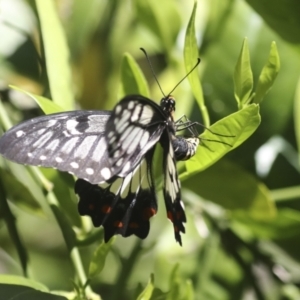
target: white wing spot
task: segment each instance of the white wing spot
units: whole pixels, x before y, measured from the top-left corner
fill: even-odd
[[[131,153],[136,150],[137,147],[139,143],[139,141],[143,132],[140,128],[134,128],[134,129],[131,134],[133,138],[131,140],[128,136],[129,143],[126,143],[126,139],[124,142],[123,147],[126,148],[126,152],[129,153]]]
[[[49,149],[53,151],[56,149],[59,144],[59,139],[56,139],[52,141],[47,145],[46,149]]]
[[[46,160],[48,158],[44,155],[41,155],[40,158],[40,160]]]
[[[116,114],[120,114],[121,110],[122,110],[122,106],[121,105],[117,105],[115,109],[116,113]]]
[[[132,122],[138,121],[140,118],[140,113],[142,109],[142,105],[140,104],[136,105],[136,106],[132,114],[131,119]]]
[[[130,103],[129,101],[128,108],[129,109],[131,109],[129,110],[133,109],[133,108],[136,103],[135,101],[131,101]]]
[[[120,122],[116,125],[116,129],[119,133],[121,131],[120,129],[124,128],[125,126],[125,129],[128,125],[128,121],[131,115],[131,112],[129,110],[125,110],[121,115]]]
[[[30,153],[27,153],[28,157],[32,157],[33,156],[32,153],[28,152]]]
[[[41,128],[43,129],[40,129],[36,132],[40,135],[42,135],[46,130],[46,128]]]
[[[118,123],[119,123],[120,119],[116,117],[114,120],[115,127]]]
[[[49,120],[45,126],[47,127],[51,127],[55,125],[57,122],[57,120]]]
[[[61,151],[67,154],[69,154],[74,148],[79,139],[79,137],[74,137],[76,138],[72,138],[69,140],[62,146]]]
[[[39,138],[33,145],[33,147],[35,147],[39,148],[43,146],[52,136],[54,132],[52,131],[50,131],[48,132]]]
[[[86,158],[88,155],[93,145],[97,138],[97,136],[93,135],[94,136],[89,136],[85,137],[83,141],[75,148],[74,157],[78,157],[82,159]]]
[[[67,137],[70,137],[72,135],[70,134],[69,134],[65,129],[62,133]]]
[[[94,174],[94,170],[91,168],[86,168],[86,173],[89,175],[93,175]]]
[[[124,168],[123,168],[121,173],[123,173],[123,174],[128,172],[130,169],[131,163],[129,161],[125,164]]]
[[[115,158],[119,157],[121,152],[119,151],[121,150],[116,150],[113,154],[114,159]]]
[[[141,139],[140,140],[140,148],[142,148],[146,145],[149,140],[149,138],[150,136],[148,131],[145,131]]]
[[[56,156],[55,161],[59,163],[63,161],[63,159],[59,157],[57,157]]]
[[[147,105],[148,106],[144,106],[141,114],[140,117],[139,123],[146,125],[150,123],[152,119],[154,114],[154,110],[151,108],[153,107],[151,107]]]
[[[120,167],[122,164],[124,159],[122,158],[121,158],[116,162],[116,166]]]
[[[79,166],[79,164],[75,162],[71,162],[70,164],[72,168],[73,167],[75,169],[77,169]]]
[[[75,128],[75,127],[80,123],[75,120],[71,119],[70,121],[69,119],[66,123],[66,127],[69,133],[74,134],[83,134]]]
[[[105,180],[109,179],[111,176],[111,170],[110,172],[109,168],[105,167],[107,168],[103,168],[101,171],[101,174]]]
[[[24,131],[20,130],[16,132],[16,136],[19,137],[23,136],[24,135],[25,135]]]
[[[100,161],[103,157],[106,152],[107,147],[106,146],[105,139],[103,136],[98,142],[97,146],[96,146],[92,155],[92,159],[95,161],[100,162]]]

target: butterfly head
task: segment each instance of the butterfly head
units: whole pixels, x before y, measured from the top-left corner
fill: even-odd
[[[175,111],[176,102],[174,97],[170,95],[167,96],[162,98],[161,102],[160,104],[162,109],[167,115],[171,115],[173,118],[173,115]]]

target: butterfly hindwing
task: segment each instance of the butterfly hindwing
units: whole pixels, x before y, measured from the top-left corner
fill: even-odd
[[[125,237],[134,234],[140,238],[144,238],[148,235],[150,227],[149,220],[157,211],[157,203],[151,170],[151,163],[153,155],[153,149],[151,149],[141,161],[128,175],[123,178],[117,177],[112,179],[108,184],[94,185],[82,179],[77,180],[75,187],[75,191],[80,197],[78,208],[81,215],[90,215],[95,227],[103,225],[105,233],[105,241],[108,241],[114,234],[120,234]]]
[[[62,171],[66,171],[74,174],[78,177],[87,179],[91,183],[103,182],[105,179],[102,172],[103,168],[109,168],[106,139],[104,133],[106,124],[111,112],[105,111],[76,111],[55,114],[38,117],[24,122],[8,130],[0,139],[0,153],[7,158],[13,161],[24,164],[56,168]]]
[[[142,96],[136,95],[126,97],[118,103],[112,112],[112,114],[107,123],[106,128],[106,134],[108,147],[109,159],[111,167],[111,175],[116,174],[121,177],[126,176],[142,158],[159,140],[162,133],[166,126],[166,117],[162,112],[161,108],[154,102]]]
[[[163,149],[163,157],[164,179],[164,186],[163,191],[167,214],[167,216],[173,224],[174,228],[174,232],[176,241],[182,246],[182,243],[180,233],[185,233],[185,228],[183,224],[186,222],[186,218],[184,210],[181,199],[181,187],[177,172],[175,155],[170,136],[169,136],[168,132],[165,132],[162,137],[161,142]]]

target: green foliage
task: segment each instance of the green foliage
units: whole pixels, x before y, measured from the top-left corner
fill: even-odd
[[[0,47],[0,79],[11,86],[9,97],[0,91],[0,121],[2,131],[23,120],[42,112],[48,114],[76,108],[80,106],[91,109],[111,109],[122,96],[130,94],[142,94],[158,102],[162,96],[140,47],[146,48],[163,91],[170,91],[193,67],[200,56],[201,64],[172,93],[177,99],[176,118],[186,113],[189,119],[204,124],[204,132],[199,135],[201,141],[198,151],[192,159],[178,164],[182,186],[182,197],[187,213],[187,223],[182,248],[175,244],[172,226],[167,222],[160,192],[160,208],[157,216],[151,220],[151,231],[145,242],[133,237],[127,238],[117,237],[105,245],[102,228],[94,228],[88,218],[81,218],[77,212],[77,200],[73,190],[75,179],[69,174],[62,174],[57,171],[18,165],[0,158],[0,223],[1,268],[6,275],[0,275],[0,295],[6,299],[132,299],[147,300],[170,299],[174,300],[207,299],[244,299],[250,294],[256,299],[298,299],[300,278],[300,242],[299,133],[300,67],[298,2],[293,0],[288,3],[252,0],[243,1],[223,0],[188,1],[178,2],[170,0],[100,1],[46,1],[24,1],[21,8],[16,2],[14,12],[22,11],[25,24],[28,17],[37,26],[33,28],[14,23],[18,16],[10,17],[4,10],[3,15],[8,17],[1,26],[9,31],[0,35],[7,52]],[[160,167],[155,171],[156,187],[161,188]],[[11,36],[17,41],[14,46],[10,46]],[[158,156],[155,166],[160,165]]]

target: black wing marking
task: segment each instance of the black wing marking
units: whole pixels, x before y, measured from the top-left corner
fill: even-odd
[[[108,121],[106,127],[106,133],[108,148],[109,158],[111,166],[111,173],[106,174],[108,179],[109,176],[116,175],[122,177],[126,176],[140,161],[145,154],[159,141],[161,135],[167,124],[166,122],[167,118],[160,107],[154,102],[142,96],[135,95],[133,96],[127,96],[117,104],[113,111],[111,116]]]
[[[111,112],[105,111],[72,111],[44,116],[32,119],[24,122],[8,130],[0,139],[0,153],[7,158],[18,163],[55,168],[75,174],[77,177],[86,179],[92,183],[98,183],[107,180],[103,176],[102,172],[103,168],[109,168],[106,141],[104,133],[106,124]]]
[[[181,187],[177,172],[175,155],[171,140],[169,133],[165,131],[161,139],[161,143],[163,147],[163,156],[164,178],[164,186],[163,191],[167,214],[167,216],[172,222],[174,227],[175,239],[181,246],[182,244],[180,232],[185,233],[185,228],[183,224],[186,222],[186,218],[184,210],[181,199]]]
[[[90,216],[95,227],[102,226],[104,227],[106,243],[113,235],[119,234],[125,237],[129,236],[133,234],[143,239],[147,237],[150,227],[149,219],[157,212],[157,203],[151,169],[151,165],[154,149],[151,149],[136,167],[124,178],[116,177],[112,179],[110,183],[99,185],[94,185],[82,179],[77,180],[75,187],[75,191],[79,196],[78,210],[81,215],[86,215]]]

